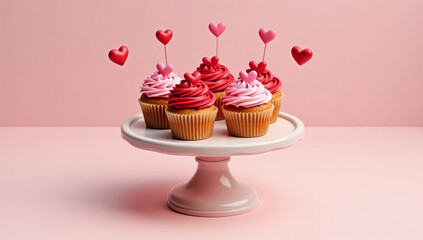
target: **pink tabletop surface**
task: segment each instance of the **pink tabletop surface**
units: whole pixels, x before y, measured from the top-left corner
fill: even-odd
[[[236,178],[255,187],[261,199],[258,209],[245,215],[222,218],[204,218],[185,216],[169,210],[166,205],[166,196],[172,186],[189,178],[194,172],[196,164],[192,157],[171,156],[135,149],[121,139],[119,127],[105,128],[0,128],[0,239],[7,239],[177,239],[380,239],[423,239],[423,128],[307,128],[305,139],[292,148],[259,155],[233,157],[230,166]]]

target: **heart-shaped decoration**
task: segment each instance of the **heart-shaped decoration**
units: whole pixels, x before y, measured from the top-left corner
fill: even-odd
[[[218,24],[212,22],[212,23],[209,24],[209,29],[213,35],[216,35],[214,36],[218,37],[225,31],[226,27],[225,23],[221,22]]]
[[[198,85],[200,81],[201,75],[199,72],[195,71],[193,74],[189,73],[185,73],[184,76],[185,80],[186,80],[190,83],[194,85]]]
[[[128,56],[129,52],[128,48],[125,46],[121,46],[118,50],[116,49],[111,50],[108,55],[110,60],[115,63],[121,66],[123,66]]]
[[[252,85],[253,81],[255,80],[257,76],[257,72],[253,70],[254,71],[250,71],[247,75],[247,72],[246,71],[242,71],[239,73],[240,79],[246,82],[251,85]]]
[[[156,37],[162,44],[167,45],[173,36],[173,34],[172,30],[168,29],[164,31],[162,30],[160,30],[156,31]]]
[[[207,57],[203,57],[202,61],[203,61],[204,64],[210,67],[214,67],[218,64],[219,60],[220,59],[216,56],[213,56],[212,59],[210,59]]]
[[[156,66],[159,73],[165,77],[170,75],[169,74],[173,71],[173,66],[172,64],[166,65],[160,62],[156,64]]]
[[[254,61],[250,61],[249,63],[250,69],[251,69],[257,72],[257,73],[261,73],[265,70],[267,66],[267,62],[266,61],[262,61],[258,64]]]
[[[272,41],[276,36],[276,31],[272,29],[267,30],[267,29],[264,28],[260,28],[259,31],[259,35],[263,42],[266,44]]]
[[[302,50],[301,49],[300,47],[296,46],[295,46],[291,49],[291,53],[294,59],[300,66],[304,64],[309,61],[312,57],[313,55],[312,50],[307,48]]]

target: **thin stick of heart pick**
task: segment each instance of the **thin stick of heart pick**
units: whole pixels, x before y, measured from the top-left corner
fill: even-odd
[[[164,48],[165,60],[167,66],[167,55],[166,46],[169,42],[173,36],[173,33],[171,29],[168,29],[164,31],[162,30],[157,30],[156,33],[156,37],[164,46]]]
[[[211,22],[209,25],[209,30],[210,30],[212,34],[216,36],[216,56],[218,56],[218,37],[225,31],[226,27],[225,23],[221,22],[218,24]]]
[[[259,35],[261,39],[265,45],[264,47],[263,58],[263,62],[265,58],[265,56],[267,43],[271,42],[276,36],[276,31],[272,29],[267,30],[267,29],[262,27],[262,28],[259,29]]]

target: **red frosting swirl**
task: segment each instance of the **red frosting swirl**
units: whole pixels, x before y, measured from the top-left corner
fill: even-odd
[[[229,71],[227,67],[218,63],[214,66],[209,66],[204,63],[202,63],[197,69],[197,71],[201,73],[201,80],[205,82],[210,90],[213,92],[224,91],[231,83],[235,82],[235,80],[233,76]]]
[[[168,99],[168,106],[172,106],[179,109],[192,108],[201,109],[209,107],[214,105],[216,98],[214,94],[209,90],[207,86],[203,81],[199,81],[199,83],[195,85],[191,83],[186,80],[182,80],[180,84],[175,85],[175,87],[170,91],[170,95]]]
[[[271,71],[267,69],[264,69],[262,72],[258,73],[256,80],[260,81],[264,86],[267,90],[269,90],[272,94],[275,93],[280,90],[282,86],[282,82],[274,75],[273,75]],[[247,73],[248,73],[254,69],[247,69]]]

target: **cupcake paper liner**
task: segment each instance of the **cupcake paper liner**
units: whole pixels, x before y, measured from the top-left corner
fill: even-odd
[[[272,98],[271,101],[271,102],[274,106],[274,108],[270,122],[270,124],[275,123],[277,121],[279,114],[283,97],[284,97],[283,93],[282,96],[276,98]]]
[[[255,112],[241,112],[231,111],[223,108],[223,113],[226,121],[227,129],[230,135],[238,137],[245,137],[247,138],[264,136],[267,132],[274,107],[273,105],[272,108],[267,110]]]
[[[148,127],[158,129],[168,129],[169,127],[168,119],[167,118],[165,112],[167,105],[162,104],[158,104],[146,103],[139,100],[139,102],[141,109],[142,110],[145,122]]]
[[[166,114],[168,118],[171,131],[172,134],[175,138],[185,140],[198,140],[205,139],[211,137],[213,130],[214,124],[218,110],[217,111],[217,107],[214,111],[209,112],[205,112],[198,114],[184,114],[174,113],[166,110]]]
[[[224,116],[222,111],[223,105],[223,101],[222,96],[216,96],[215,106],[218,108],[218,112],[216,117],[216,121],[220,120],[224,120]]]

